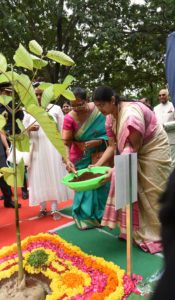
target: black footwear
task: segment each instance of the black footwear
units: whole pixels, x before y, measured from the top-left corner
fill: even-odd
[[[46,216],[47,216],[48,213],[46,209],[42,210],[41,209],[38,215],[39,218]]]
[[[29,198],[29,194],[28,191],[22,191],[22,198],[24,199],[28,199]]]
[[[10,202],[4,202],[4,207],[9,208],[15,208],[15,202],[11,200]],[[19,204],[18,202],[18,208],[22,207],[21,206],[20,202]]]
[[[0,197],[0,200],[4,200],[4,196],[2,194]]]

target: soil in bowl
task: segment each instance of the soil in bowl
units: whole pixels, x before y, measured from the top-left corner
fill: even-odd
[[[68,182],[76,182],[85,181],[87,180],[96,178],[103,175],[102,173],[96,173],[88,172],[84,172],[84,173],[76,177],[75,177],[71,180]]]

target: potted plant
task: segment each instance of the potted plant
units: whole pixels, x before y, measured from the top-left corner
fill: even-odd
[[[63,82],[54,84],[50,83],[44,83],[39,87],[44,90],[43,92],[41,106],[39,106],[32,83],[37,75],[39,70],[45,67],[48,63],[50,61],[62,64],[68,66],[73,66],[74,62],[71,58],[62,52],[51,50],[44,54],[41,46],[34,40],[29,42],[29,47],[30,53],[21,43],[14,56],[14,65],[8,65],[4,55],[0,53],[0,83],[10,82],[13,92],[11,97],[0,95],[0,104],[5,106],[7,111],[9,111],[12,115],[12,134],[6,137],[11,141],[13,152],[13,165],[10,167],[4,167],[0,169],[1,176],[4,176],[5,181],[14,188],[15,213],[16,225],[16,241],[18,257],[18,272],[17,281],[14,279],[16,283],[7,285],[6,290],[0,291],[0,299],[5,299],[6,297],[9,299],[16,299],[14,292],[16,293],[20,291],[20,296],[18,295],[18,299],[25,299],[26,288],[26,281],[20,235],[17,188],[23,186],[24,170],[24,162],[22,159],[17,166],[16,161],[16,149],[22,152],[29,152],[29,138],[27,132],[27,130],[19,119],[15,120],[15,114],[22,107],[28,113],[33,116],[42,128],[49,139],[62,156],[65,157],[64,145],[62,141],[60,132],[58,132],[57,126],[54,120],[50,118],[49,113],[46,109],[49,103],[57,99],[61,95],[70,100],[74,100],[74,95],[68,88],[71,83],[74,79],[72,76],[68,75]],[[44,264],[47,259],[47,254],[40,250],[38,253],[30,257],[30,262],[33,267],[37,267]],[[36,284],[31,284],[30,297],[26,299],[45,299],[45,293],[41,284],[35,289]],[[2,115],[0,115],[0,130],[3,130],[6,123],[6,118]],[[16,122],[20,129],[20,133],[16,134]],[[12,100],[12,105],[10,108],[9,104]],[[30,77],[26,74],[31,73]],[[10,289],[13,289],[12,294]],[[9,298],[10,293],[12,296]]]

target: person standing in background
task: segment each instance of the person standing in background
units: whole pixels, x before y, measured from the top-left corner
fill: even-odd
[[[166,130],[168,137],[171,149],[172,165],[173,168],[175,165],[175,124],[174,122],[174,127],[172,123],[169,122],[175,121],[175,110],[173,105],[172,102],[169,101],[168,96],[168,90],[166,89],[161,89],[159,92],[159,101],[160,103],[156,106],[154,107],[154,111],[157,119],[160,124],[163,125],[165,130]],[[171,123],[171,128],[167,125],[170,125]]]
[[[0,114],[2,114],[6,119],[6,124],[4,128],[5,132],[4,131],[2,135],[1,133],[1,139],[4,147],[5,159],[7,159],[10,153],[10,149],[11,145],[10,143],[10,139],[7,139],[8,136],[9,138],[12,134],[12,115],[11,111],[12,107],[12,101],[10,101],[8,105],[9,108],[8,108],[2,104],[0,104]],[[3,83],[0,83],[0,95],[12,97],[12,88],[11,83],[7,82]],[[22,188],[21,187],[22,193],[22,198],[27,200],[28,196],[27,183],[26,174],[24,176],[24,184]],[[15,119],[18,119],[22,121],[24,114],[22,109],[18,109],[15,114]],[[16,121],[15,128],[15,133],[18,134],[20,133],[20,130]]]
[[[71,108],[70,103],[69,101],[64,101],[62,107],[62,111],[64,115],[65,115],[70,112]]]
[[[158,97],[159,97],[159,101],[160,103],[156,106],[154,107],[154,111],[156,115],[158,122],[163,125],[163,124],[167,122],[173,121],[175,120],[174,113],[174,107],[172,103],[172,102],[169,101],[168,96],[168,90],[166,89],[160,89]]]
[[[12,193],[11,188],[5,181],[3,176],[1,176],[0,179],[0,187],[2,191],[4,202],[4,207],[7,208],[15,208],[15,203],[12,199]],[[0,168],[5,167],[7,167],[6,160],[6,154],[8,154],[9,149],[5,134],[1,131],[0,134]],[[18,202],[18,208],[22,207],[21,206],[20,202],[19,204]],[[5,150],[6,148],[6,152],[5,154]]]
[[[107,138],[105,127],[105,118],[99,111],[93,102],[87,102],[87,91],[83,88],[77,87],[73,89],[76,100],[72,102],[72,109],[69,113],[65,115],[64,120],[62,136],[65,144],[67,148],[68,158],[66,162],[67,170],[71,172],[85,168],[92,164],[92,154],[102,151],[105,151]],[[79,230],[84,230],[99,227],[103,214],[109,190],[110,183],[107,183],[95,190],[90,190],[82,192],[80,191],[75,193],[72,211],[72,215]]]
[[[29,206],[36,206],[40,205],[40,210],[38,216],[43,217],[47,215],[46,204],[47,206],[47,201],[51,201],[51,214],[54,220],[57,220],[61,218],[61,215],[58,210],[58,203],[72,198],[73,192],[66,187],[60,182],[63,177],[67,174],[66,169],[61,156],[52,144],[48,138],[43,130],[32,116],[26,113],[25,114],[23,123],[28,132],[30,140],[32,147],[30,163],[28,170],[29,196]],[[50,104],[47,107],[48,114],[53,117],[58,126],[58,129],[61,133],[63,122],[64,117],[60,107],[61,106]],[[39,104],[41,107],[41,102],[43,90],[39,89],[40,81],[34,84],[35,89],[35,93]]]

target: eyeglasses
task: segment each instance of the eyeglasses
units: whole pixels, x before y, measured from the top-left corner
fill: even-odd
[[[159,97],[164,96],[166,96],[166,94],[159,94]]]

